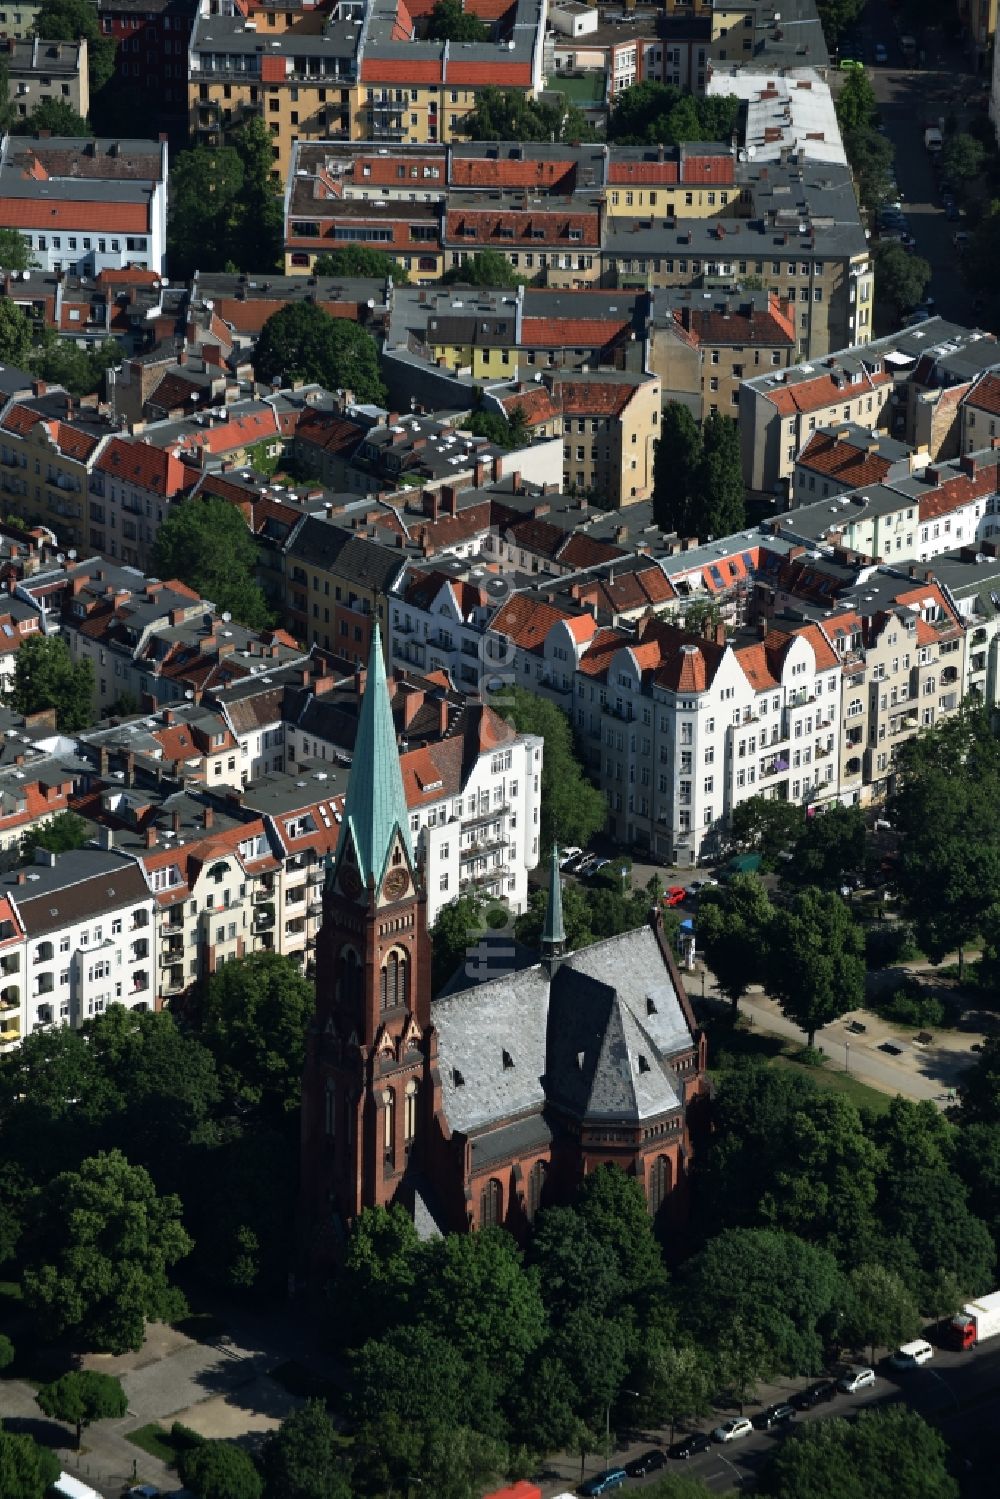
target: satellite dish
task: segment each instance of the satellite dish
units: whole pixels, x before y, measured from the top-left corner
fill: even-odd
[[[185,698],[190,701],[194,699],[194,694],[193,690],[189,688],[185,692]]]
[[[77,556],[77,553],[75,549],[70,549],[67,554],[69,560],[76,560]]]
[[[64,563],[66,559],[64,554],[62,552],[58,552],[56,560],[60,564]]]
[[[223,622],[228,623],[232,621],[232,615],[230,611],[225,611],[222,615]]]

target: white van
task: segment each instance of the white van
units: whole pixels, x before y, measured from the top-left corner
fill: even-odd
[[[52,1493],[62,1499],[101,1499],[101,1495],[94,1489],[85,1483],[64,1471],[53,1484],[51,1488]]]
[[[893,1366],[899,1368],[911,1368],[920,1366],[931,1360],[934,1355],[934,1350],[927,1340],[919,1339],[903,1344],[892,1356],[890,1361]]]

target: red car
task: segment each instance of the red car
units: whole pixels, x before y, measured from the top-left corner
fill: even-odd
[[[677,886],[673,886],[668,888],[662,898],[662,903],[668,907],[674,907],[682,904],[686,897],[687,893],[684,887]]]

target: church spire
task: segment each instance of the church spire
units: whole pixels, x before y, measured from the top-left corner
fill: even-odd
[[[558,845],[554,841],[551,852],[548,899],[545,920],[541,940],[542,960],[551,964],[562,956],[565,945],[565,934],[562,904],[562,890],[560,876]]]
[[[350,842],[353,847],[357,868],[363,887],[372,879],[377,885],[381,882],[397,830],[412,867],[413,855],[407,809],[378,624],[374,622],[365,691],[362,698],[358,728],[345,803],[334,874]]]

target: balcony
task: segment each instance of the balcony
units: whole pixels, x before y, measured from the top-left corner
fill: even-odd
[[[183,961],[183,944],[169,947],[162,951],[159,957],[159,967],[164,968],[169,967]]]
[[[5,977],[20,972],[20,954],[16,952],[9,953],[0,958],[0,977]]]
[[[253,913],[253,931],[257,933],[273,928],[275,921],[275,912],[273,903],[269,905],[258,907]]]
[[[320,865],[310,870],[307,876],[307,885],[314,887],[320,887],[324,885],[327,871],[324,865]]]
[[[479,823],[486,822],[505,815],[510,811],[510,804],[505,802],[485,810],[481,809],[478,813],[472,814],[462,819],[462,828],[466,829]]]
[[[133,975],[132,983],[128,992],[131,996],[147,992],[149,988],[149,979],[145,970],[138,970]]]
[[[788,772],[789,768],[789,761],[782,757],[778,757],[762,767],[760,772],[761,778],[765,779]]]
[[[166,994],[176,993],[185,987],[183,967],[177,966],[164,975],[160,985],[161,993]]]
[[[266,886],[255,888],[251,894],[251,900],[252,904],[256,905],[274,900],[274,887]]]
[[[311,900],[308,906],[308,914],[312,917],[318,917],[322,915],[324,907],[322,900]]]

